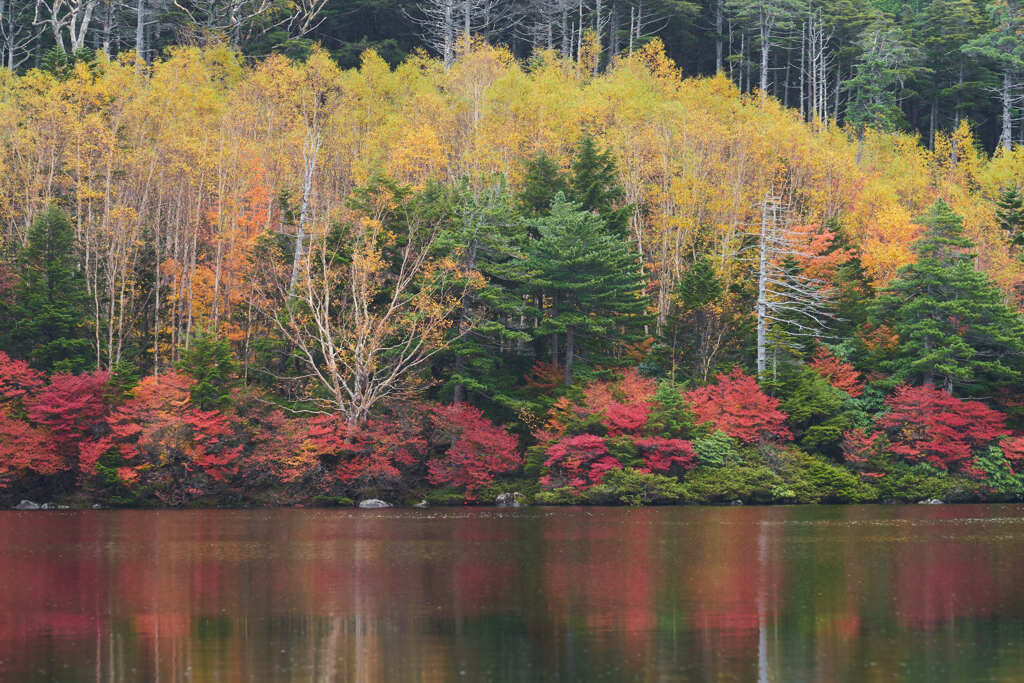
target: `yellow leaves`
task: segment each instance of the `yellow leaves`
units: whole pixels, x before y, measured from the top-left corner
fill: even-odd
[[[896,205],[886,208],[876,215],[874,225],[864,239],[862,247],[862,263],[872,276],[875,286],[883,286],[895,276],[899,268],[915,260],[910,247],[923,232],[923,228],[911,222],[911,217],[904,207]]]
[[[386,168],[389,176],[404,183],[410,184],[416,187],[423,187],[428,180],[445,178],[446,152],[436,131],[429,124],[425,123],[408,130],[394,141]]]

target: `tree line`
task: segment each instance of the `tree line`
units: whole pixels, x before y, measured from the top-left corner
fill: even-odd
[[[1020,103],[1024,56],[1021,32],[1024,10],[1013,1],[937,0],[917,3],[887,0],[537,0],[307,0],[291,3],[262,0],[159,0],[50,2],[43,0],[5,0],[0,6],[0,64],[10,69],[65,68],[68,62],[102,52],[110,56],[132,50],[148,63],[175,45],[208,45],[222,42],[255,57],[275,52],[301,58],[319,43],[344,67],[356,66],[364,49],[374,48],[394,66],[417,49],[426,49],[450,65],[468,37],[506,46],[520,59],[547,49],[600,70],[657,37],[666,45],[668,55],[690,76],[724,73],[744,92],[758,91],[796,109],[809,122],[917,131],[931,147],[938,131],[950,131],[968,119],[987,148],[1007,147],[1024,136]]]
[[[438,495],[481,501],[512,487],[549,502],[802,501],[937,497],[1017,497],[1022,493],[1019,410],[1024,351],[1020,305],[1024,208],[1019,147],[987,157],[963,124],[928,149],[908,135],[811,125],[777,101],[743,96],[724,76],[686,81],[655,40],[601,72],[553,53],[523,64],[506,51],[478,43],[449,64],[420,55],[393,69],[369,51],[358,69],[342,70],[321,50],[300,62],[276,55],[251,65],[226,48],[179,48],[169,59],[144,67],[130,57],[76,62],[60,73],[36,69],[0,83],[3,247],[0,281],[0,373],[3,482],[8,491],[82,492],[120,502],[181,504],[204,499],[287,501]]]

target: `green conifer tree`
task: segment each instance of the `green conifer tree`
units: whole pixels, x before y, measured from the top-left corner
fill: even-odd
[[[974,268],[973,243],[962,235],[962,219],[939,199],[919,221],[928,229],[914,247],[918,262],[903,267],[898,275],[871,305],[870,313],[876,323],[888,325],[898,336],[898,347],[890,357],[881,361],[882,369],[890,373],[894,382],[932,383],[950,393],[985,395],[1000,387],[1021,381],[1024,355],[1024,326],[1019,315],[1006,306],[1002,294],[987,276]]]
[[[79,372],[94,366],[92,347],[85,328],[88,298],[84,280],[77,266],[74,235],[68,216],[56,206],[52,206],[36,218],[29,230],[25,247],[20,252],[18,262],[18,277],[13,304],[9,311],[5,346],[15,355],[25,358],[37,369],[49,372]]]
[[[564,335],[564,369],[566,384],[571,385],[577,353],[597,362],[609,358],[616,345],[641,340],[648,302],[637,256],[622,237],[609,233],[600,217],[557,195],[551,207],[550,215],[535,222],[540,237],[528,246],[526,285],[533,291],[546,293],[547,304],[541,314],[541,321],[535,331],[536,335]]]

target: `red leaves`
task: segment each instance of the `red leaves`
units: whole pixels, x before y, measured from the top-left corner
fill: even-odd
[[[395,421],[383,419],[371,419],[361,425],[348,425],[342,416],[331,415],[316,418],[311,422],[308,436],[303,447],[308,454],[317,457],[329,467],[333,466],[336,477],[343,482],[385,482],[398,479],[401,475],[400,467],[414,465],[416,457],[426,449],[426,441],[409,420]]]
[[[640,471],[666,474],[673,470],[684,472],[697,464],[697,456],[690,442],[682,439],[649,438],[636,440],[635,444],[639,449],[646,465]]]
[[[90,442],[102,433],[108,408],[105,401],[109,372],[94,372],[79,375],[59,374],[53,376],[49,385],[27,402],[27,414],[32,421],[49,428],[60,455],[65,458],[69,468],[77,467],[84,472],[92,471]],[[84,446],[86,452],[84,460],[80,455]]]
[[[864,386],[859,374],[853,366],[835,356],[825,346],[819,346],[809,365],[834,387],[845,392],[854,398],[862,395]]]
[[[779,401],[763,393],[753,378],[746,375],[738,367],[728,375],[718,374],[717,383],[689,391],[684,395],[693,407],[698,423],[710,423],[723,432],[746,443],[754,443],[766,438],[792,439],[792,435],[784,424],[787,416],[778,409]]]
[[[59,457],[48,433],[23,421],[11,418],[6,408],[0,405],[0,486],[5,486],[9,479],[28,471],[43,475],[53,475],[62,470],[63,460]]]
[[[583,434],[565,439],[548,448],[546,452],[547,458],[543,464],[550,469],[550,473],[541,478],[541,483],[545,486],[571,486],[579,492],[599,483],[607,472],[613,469],[621,469],[621,463],[610,455],[604,439],[595,435]]]
[[[0,351],[0,402],[7,401],[20,400],[42,388],[45,384],[45,375],[33,369],[24,361],[11,359],[6,353]]]
[[[430,416],[435,428],[450,440],[450,445],[443,457],[428,461],[429,481],[436,485],[449,485],[465,489],[467,500],[473,500],[478,490],[491,484],[496,474],[508,472],[517,468],[522,464],[522,458],[518,451],[518,440],[504,429],[496,426],[477,409],[465,404],[447,406],[436,406],[431,409]]]
[[[928,384],[920,387],[899,386],[885,401],[891,412],[878,419],[877,424],[890,432],[891,451],[913,462],[925,462],[939,469],[962,472],[977,477],[981,471],[974,466],[975,449],[988,445],[1000,437],[1010,434],[1006,429],[1004,415],[980,402],[960,400]]]

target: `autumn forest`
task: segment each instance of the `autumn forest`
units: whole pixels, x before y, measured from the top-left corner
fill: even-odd
[[[0,70],[0,499],[112,505],[349,505],[371,497],[397,504],[489,504],[512,491],[542,504],[775,503],[1020,500],[1024,493],[1024,148],[964,114],[937,120],[933,128],[889,124],[898,107],[875,97],[856,116],[806,108],[812,99],[737,79],[727,63],[715,76],[686,75],[668,53],[665,41],[631,31],[612,54],[596,31],[583,31],[573,51],[464,37],[390,61],[368,48],[351,68],[321,47],[251,56],[229,41],[169,45],[159,54],[78,52]]]

